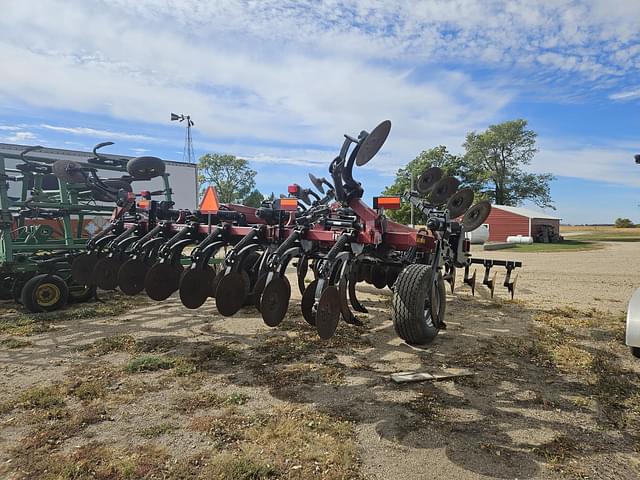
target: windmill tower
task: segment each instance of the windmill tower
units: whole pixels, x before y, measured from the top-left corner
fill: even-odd
[[[186,124],[185,140],[183,152],[183,161],[190,163],[195,163],[195,157],[192,140],[191,127],[194,126],[194,123],[189,115],[171,113],[170,121],[177,121],[182,122],[186,121],[185,126]]]

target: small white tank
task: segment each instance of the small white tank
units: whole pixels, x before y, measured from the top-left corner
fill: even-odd
[[[506,240],[508,242],[506,243],[521,244],[532,244],[533,242],[533,237],[529,236],[526,236],[518,235],[516,236],[508,236]]]
[[[471,244],[483,244],[489,241],[489,224],[483,224],[473,231],[465,233],[465,237],[470,240]]]

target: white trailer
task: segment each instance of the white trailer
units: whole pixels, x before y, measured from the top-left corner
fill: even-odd
[[[175,208],[180,209],[197,209],[198,201],[197,165],[188,163],[165,160],[166,168],[169,177]],[[79,162],[84,162],[94,156],[91,152],[49,148],[42,148],[35,152],[39,157],[51,158],[53,160],[71,160]],[[158,177],[147,181],[137,181],[133,182],[134,192],[162,190],[163,186],[162,178]],[[29,146],[13,144],[0,143],[0,154],[18,154]],[[105,153],[112,146],[107,148],[100,150],[100,154],[106,158],[123,159],[128,160],[135,157],[129,156]],[[20,193],[18,184],[10,182],[9,195],[19,197]],[[13,168],[21,161],[17,160],[7,160],[7,167]],[[111,177],[119,177],[118,172],[101,171],[101,175],[107,174]]]

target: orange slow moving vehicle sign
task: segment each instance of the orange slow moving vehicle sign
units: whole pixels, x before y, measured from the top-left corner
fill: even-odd
[[[216,190],[212,186],[208,186],[199,207],[199,211],[204,214],[216,214],[219,209],[219,203]]]

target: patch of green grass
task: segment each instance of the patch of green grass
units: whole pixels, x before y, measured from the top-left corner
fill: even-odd
[[[169,455],[160,447],[152,445],[141,445],[126,449],[118,449],[94,442],[83,445],[69,453],[31,454],[23,454],[18,456],[17,461],[11,464],[16,471],[22,474],[17,478],[37,478],[41,480],[73,479],[78,480],[90,479],[115,480],[124,480],[166,478],[166,466]],[[180,478],[180,471],[170,478]],[[24,472],[29,472],[28,476],[24,476]]]
[[[8,339],[3,339],[0,343],[2,345],[9,349],[18,349],[33,346],[33,342],[12,338],[6,338]]]
[[[115,336],[105,337],[97,340],[91,344],[87,345],[83,349],[94,355],[103,355],[114,352],[133,352],[137,351],[137,344],[135,338],[130,335],[119,335]]]
[[[65,405],[65,400],[64,389],[59,385],[51,385],[47,386],[39,386],[33,387],[21,393],[18,398],[19,403],[24,409],[35,408],[45,409]]]
[[[541,253],[546,252],[582,251],[602,248],[601,246],[580,236],[581,240],[566,239],[562,242],[556,243],[534,243],[529,245],[519,244],[513,247],[512,250],[523,252]]]
[[[105,397],[107,392],[107,381],[104,379],[95,379],[83,381],[80,384],[69,389],[69,393],[77,397],[78,399],[87,401]]]
[[[144,428],[138,431],[139,435],[145,438],[152,438],[160,436],[166,434],[170,433],[178,429],[176,425],[168,423],[160,423],[162,424],[152,425]]]
[[[603,242],[640,242],[640,236],[637,230],[628,232],[620,228],[620,231],[612,232],[607,232],[588,234],[576,236],[572,238],[578,238],[582,241]]]
[[[130,360],[125,368],[126,372],[131,373],[147,372],[161,370],[166,370],[174,368],[176,361],[174,358],[152,355],[141,355]]]
[[[52,328],[51,324],[36,318],[32,318],[25,315],[17,314],[10,317],[6,317],[0,320],[0,333],[9,335],[20,336],[30,336],[48,331]]]
[[[197,393],[180,395],[174,399],[173,406],[174,410],[186,413],[190,413],[198,410],[217,407],[221,407],[225,403],[225,399],[216,393],[212,392],[199,392]]]

